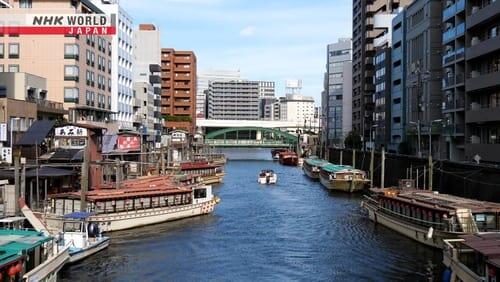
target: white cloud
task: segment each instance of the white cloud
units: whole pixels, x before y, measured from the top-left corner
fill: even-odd
[[[255,34],[256,30],[257,29],[253,26],[248,26],[244,28],[239,32],[240,36],[248,37],[249,36],[253,36]]]

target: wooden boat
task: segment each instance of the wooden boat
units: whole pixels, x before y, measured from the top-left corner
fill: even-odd
[[[91,212],[88,222],[96,223],[101,232],[107,232],[127,229],[211,213],[220,200],[212,194],[212,187],[208,185],[189,185],[179,182],[174,182],[174,177],[167,175],[143,177],[137,179],[123,181],[119,189],[94,190],[87,192],[85,199],[87,207],[86,211]],[[80,210],[80,192],[71,192],[49,196],[50,204],[46,209],[46,213],[38,214],[38,217],[43,219],[48,228],[52,230],[62,230],[63,216]]]
[[[59,271],[69,259],[69,246],[59,249],[54,237],[45,235],[41,232],[31,230],[9,229],[0,229],[0,275],[3,281],[57,281],[57,276]]]
[[[275,160],[279,160],[279,156],[281,152],[288,151],[288,149],[285,149],[282,148],[278,149],[272,149],[271,151],[271,155],[274,161]]]
[[[61,233],[61,244],[64,245],[70,244],[70,249],[69,251],[70,257],[69,263],[74,263],[107,248],[109,246],[110,238],[102,235],[96,223],[87,221],[92,214],[87,212],[75,212],[73,213],[64,215],[63,229]]]
[[[262,170],[259,174],[258,180],[259,184],[276,184],[277,182],[277,174],[272,170],[266,169],[268,170]]]
[[[305,174],[309,177],[313,179],[319,179],[319,174],[322,166],[329,164],[331,164],[327,161],[314,156],[304,159],[304,164],[303,162],[302,168]]]
[[[298,158],[299,160],[297,153],[296,153],[292,151],[284,151],[280,153],[279,154],[279,163],[283,165],[292,166],[297,166],[298,164]]]
[[[499,281],[500,275],[500,233],[492,232],[494,233],[484,233],[462,236],[458,239],[452,239],[444,240],[445,246],[443,253],[443,263],[447,268],[443,274],[443,281],[475,281],[479,282],[486,281]]]
[[[355,192],[363,189],[369,181],[366,177],[366,173],[364,171],[352,168],[351,166],[328,164],[321,166],[319,175],[320,181],[323,186],[330,190],[335,190],[347,192]]]
[[[179,168],[181,174],[184,174],[200,176],[202,183],[209,185],[210,184],[222,183],[225,174],[222,169],[223,165],[216,163],[204,161],[197,161],[193,162],[186,162],[180,163]]]
[[[368,211],[369,218],[374,221],[390,228],[406,236],[431,247],[444,248],[443,240],[457,238],[462,235],[473,234],[485,231],[496,231],[500,229],[499,215],[500,211],[500,203],[483,202],[425,190],[386,188],[371,188],[372,195],[366,196],[361,205]]]

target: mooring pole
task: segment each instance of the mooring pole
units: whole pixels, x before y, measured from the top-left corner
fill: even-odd
[[[433,189],[433,162],[432,157],[433,156],[429,155],[429,181],[428,188],[431,192]]]
[[[382,148],[382,155],[381,160],[382,158],[381,165],[381,188],[385,188],[385,148]]]
[[[82,211],[86,211],[87,204],[86,201],[86,195],[88,191],[89,183],[89,152],[88,147],[87,145],[84,149],[84,157],[82,165],[82,176],[80,196],[80,210]]]
[[[373,183],[374,175],[374,148],[371,149],[370,167],[370,188],[372,188],[374,187]]]
[[[353,150],[352,153],[353,151],[352,160],[352,165],[354,169],[355,167],[355,163],[356,157],[355,159],[356,154],[356,150],[354,148]]]
[[[343,151],[341,148],[340,153],[340,165],[344,164],[343,163]]]

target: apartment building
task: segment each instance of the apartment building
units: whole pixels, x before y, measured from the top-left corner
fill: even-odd
[[[282,99],[280,99],[280,120],[285,121],[295,122],[299,126],[317,127],[319,120],[315,119],[315,102],[313,97],[301,95],[302,94],[288,94]]]
[[[207,114],[207,95],[209,86],[209,82],[215,80],[222,81],[226,80],[227,81],[240,79],[240,70],[218,70],[210,69],[208,70],[204,70],[197,73],[196,113],[196,118],[206,118]]]
[[[169,130],[178,129],[184,129],[192,133],[195,133],[196,123],[196,75],[197,61],[194,52],[190,51],[178,51],[171,48],[162,48],[161,53],[161,113],[166,119],[165,125]]]
[[[353,87],[352,118],[353,130],[362,136],[364,141],[368,141],[373,123],[372,121],[374,108],[373,97],[375,90],[374,80],[375,72],[374,58],[375,54],[374,43],[374,39],[385,33],[390,24],[385,16],[395,13],[401,7],[405,7],[413,1],[411,0],[353,0],[353,75],[352,80]]]
[[[344,139],[352,129],[352,39],[339,39],[338,42],[327,45],[327,69],[325,75],[325,87],[322,104],[324,111],[324,128],[327,132],[326,137],[328,146],[342,147]]]
[[[92,3],[106,14],[111,15],[116,15],[117,21],[117,31],[116,35],[111,37],[111,59],[112,63],[111,68],[111,109],[114,115],[113,119],[118,123],[118,130],[131,130],[135,129],[132,122],[134,101],[133,92],[133,22],[132,18],[120,5],[118,0],[92,0]]]
[[[466,108],[465,118],[466,126],[465,160],[470,161],[474,159],[486,162],[498,163],[500,159],[500,38],[500,1],[471,0],[466,2],[465,60],[466,68],[465,94]]]
[[[391,66],[391,74],[390,72],[391,80],[390,85],[385,86],[390,88],[390,102],[386,100],[386,103],[390,103],[391,113],[390,143],[388,145],[388,150],[392,152],[403,153],[408,153],[401,145],[406,139],[406,93],[406,72],[407,68],[406,59],[406,10],[402,9],[394,18],[392,22]]]
[[[260,81],[236,80],[230,81],[210,81],[208,92],[208,119],[215,119],[238,120],[259,120],[259,100],[260,92],[259,87]]]
[[[160,68],[161,60],[160,58],[161,52],[160,31],[153,24],[140,24],[137,30],[133,33],[134,37],[133,54],[134,54],[133,77],[134,82],[133,86],[135,93],[133,109],[134,113],[132,120],[134,125],[143,135],[145,141],[152,142],[160,142],[163,129],[163,121],[160,111],[161,87]]]
[[[259,97],[262,98],[274,98],[275,96],[275,82],[269,81],[259,81]]]
[[[418,155],[429,154],[429,148],[433,149],[432,154],[436,157],[435,153],[441,152],[442,115],[442,70],[441,57],[442,32],[441,28],[442,16],[442,6],[440,0],[417,0],[407,7],[406,16],[406,36],[407,58],[406,89],[406,106],[407,116],[406,133],[414,151]],[[431,138],[432,144],[429,143],[429,134]]]
[[[386,38],[381,42],[375,45],[376,54],[375,55],[375,91],[373,99],[375,105],[373,114],[372,137],[374,148],[380,150],[383,148],[388,149],[388,144],[390,143],[391,125],[391,108],[390,104],[391,94],[391,46],[390,48],[391,43],[386,35]]]
[[[105,128],[113,129],[115,125],[111,121],[111,92],[112,52],[110,36],[89,36],[37,35],[4,35],[0,44],[0,54],[3,58],[0,62],[0,71],[17,72],[24,72],[47,78],[48,100],[64,103],[64,108],[69,111],[69,122],[88,124]],[[22,1],[14,0],[9,2],[10,8],[0,8],[0,14],[34,14],[38,13],[43,14],[48,12],[66,14],[81,13],[103,13],[88,0],[66,2],[45,0],[35,1]]]

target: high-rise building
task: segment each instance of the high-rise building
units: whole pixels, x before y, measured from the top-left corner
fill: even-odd
[[[111,109],[114,113],[114,119],[117,121],[119,130],[130,130],[134,129],[132,120],[133,114],[134,98],[133,93],[133,22],[131,17],[119,4],[119,0],[92,0],[91,2],[108,15],[115,14],[118,21],[116,25],[117,29],[116,35],[111,37],[111,46],[112,50],[111,55],[112,64],[111,71]]]
[[[275,82],[269,81],[259,81],[259,97],[262,98],[274,98],[275,96]]]
[[[274,120],[274,104],[280,101],[275,97],[268,97],[266,98],[260,98],[259,113],[260,118],[264,120]]]
[[[197,83],[196,106],[196,118],[206,118],[207,96],[209,86],[209,82],[215,80],[222,81],[226,80],[227,81],[240,79],[240,70],[214,70],[210,69],[210,70],[199,71],[197,74]]]
[[[405,132],[406,122],[406,107],[405,103],[406,97],[406,42],[406,23],[405,19],[406,11],[404,8],[393,18],[392,25],[391,70],[391,84],[385,87],[390,87],[391,99],[390,98],[391,110],[391,135],[390,144],[387,146],[389,151],[401,153],[408,153],[400,144],[405,141],[406,131]]]
[[[312,127],[317,127],[317,122],[319,122],[315,117],[315,102],[313,97],[308,96],[304,96],[300,94],[288,94],[282,99],[280,99],[280,120],[286,121],[295,122],[297,126]]]
[[[259,81],[237,80],[233,80],[231,81],[210,81],[208,93],[208,119],[214,119],[239,120],[259,120]]]
[[[332,146],[341,147],[345,137],[352,129],[352,39],[339,39],[337,43],[329,44],[327,48],[327,70],[325,76],[325,87],[322,104],[324,111],[324,128],[326,131],[326,138],[328,146]]]
[[[142,132],[145,139],[150,142],[160,142],[161,136],[163,129],[162,118],[160,113],[161,85],[161,80],[160,76],[161,68],[160,66],[161,62],[160,56],[161,52],[160,31],[152,24],[140,24],[138,29],[133,33],[134,37],[134,67],[133,72],[134,82],[133,86],[135,91],[133,125]],[[144,108],[148,109],[148,114],[144,115]]]
[[[441,27],[442,9],[440,0],[417,0],[407,7],[406,16],[406,34],[407,60],[406,87],[407,135],[414,151],[419,155],[423,153],[429,154],[430,143],[428,139],[432,140],[432,146],[433,152],[439,152],[442,128],[442,94],[441,90],[442,78],[442,59],[441,55],[442,33]]]
[[[466,50],[465,54],[466,66],[465,70],[467,77],[465,84],[466,104],[467,110],[465,116],[466,128],[465,161],[480,160],[485,162],[500,163],[500,25],[500,1],[468,0],[466,6],[466,32],[465,42]],[[455,31],[460,31],[463,27],[461,22],[455,21]],[[462,5],[462,1],[456,0],[457,11]],[[458,68],[454,72],[458,75],[462,69]],[[460,13],[454,18],[461,19]]]
[[[374,45],[374,40],[385,32],[390,23],[385,16],[387,15],[392,18],[391,14],[398,10],[399,7],[404,7],[413,1],[411,0],[353,0],[353,100],[353,114],[352,118],[353,126],[353,130],[362,136],[364,141],[368,141],[372,125],[372,114],[374,106],[372,98],[375,91],[374,79],[375,73],[374,58],[375,54]]]
[[[4,57],[0,62],[0,70],[11,72],[24,72],[47,78],[47,99],[56,102],[63,102],[65,110],[69,110],[69,121],[77,123],[94,125],[103,127],[113,130],[115,125],[111,121],[111,94],[112,86],[111,79],[113,50],[110,36],[84,36],[44,35],[46,36],[21,34],[17,36],[5,35],[1,37],[0,50],[5,50]],[[28,7],[24,1],[9,1],[10,8],[0,8],[0,14],[34,14],[59,13],[65,14],[84,13],[102,13],[104,12],[88,1],[51,1],[47,0],[29,1]]]
[[[196,123],[196,75],[197,61],[194,52],[190,51],[178,51],[171,48],[162,48],[161,53],[162,78],[161,89],[161,112],[165,117],[166,121],[165,125],[169,130],[176,129],[184,129],[194,134]]]

